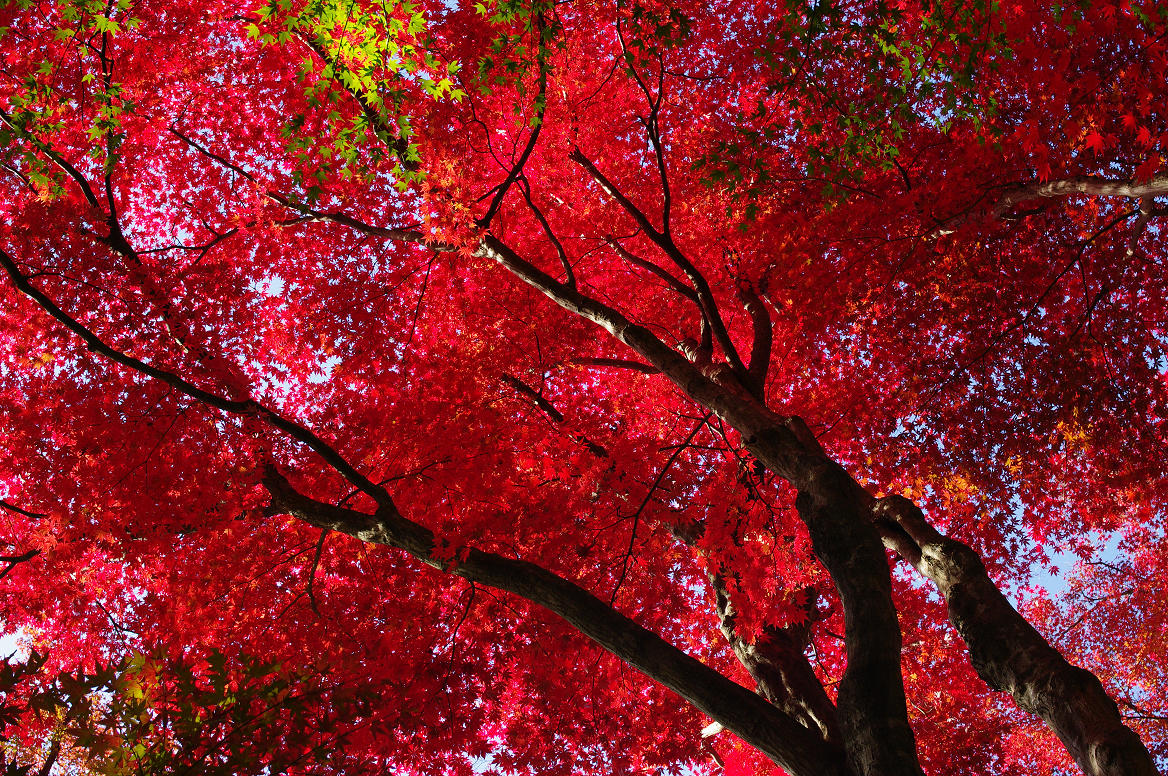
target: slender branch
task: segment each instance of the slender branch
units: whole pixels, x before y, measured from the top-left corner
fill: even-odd
[[[506,178],[499,186],[484,215],[475,221],[479,227],[484,229],[488,228],[501,206],[508,191],[522,173],[527,162],[537,143],[543,125],[546,106],[547,78],[549,71],[542,53],[542,40],[536,42],[541,51],[538,67],[538,89],[535,101],[536,106],[535,125],[519,158],[510,169]],[[544,26],[542,14],[537,14],[536,35],[542,39]]]
[[[8,556],[0,555],[0,561],[8,565],[0,572],[0,580],[4,579],[15,567],[21,563],[28,561],[40,554],[42,550],[36,549],[32,549],[20,554]]]
[[[623,559],[621,572],[610,596],[609,605],[614,604],[618,593],[624,582],[627,574],[629,563],[634,550],[637,531],[641,515],[653,496],[671,467],[683,451],[687,449],[697,434],[705,425],[712,414],[708,412],[688,434],[681,443],[677,445],[657,474],[646,494],[632,516],[633,523],[630,532],[629,544]]]
[[[316,544],[314,557],[310,568],[310,572],[307,587],[307,592],[312,610],[319,618],[321,615],[317,603],[314,591],[314,583],[316,574],[322,555],[324,546],[329,533],[328,529],[322,529],[320,536]]]
[[[420,244],[426,244],[425,235],[413,228],[383,227],[369,224],[351,215],[338,211],[329,212],[319,211],[297,202],[282,193],[264,189],[264,196],[271,201],[282,206],[301,213],[303,217],[281,224],[304,223],[314,221],[327,221],[350,227],[364,234],[405,242]],[[256,177],[240,166],[226,158],[213,152],[172,126],[169,131],[196,152],[224,167],[231,170],[250,182],[260,185]],[[430,246],[435,250],[454,250],[454,247]]]
[[[564,415],[548,400],[543,396],[541,391],[537,391],[526,383],[511,375],[505,374],[500,378],[521,394],[526,396],[556,424],[562,424],[566,421]],[[607,458],[609,454],[606,448],[592,440],[586,435],[579,433],[571,436],[575,441],[583,445],[594,455],[600,458]]]
[[[622,59],[627,62],[630,73],[647,100],[650,110],[648,116],[642,120],[654,154],[662,190],[662,234],[671,235],[670,221],[672,200],[660,131],[659,118],[664,96],[664,81],[666,73],[663,60],[659,52],[658,57],[660,67],[657,88],[657,93],[655,97],[636,69],[634,57],[630,53],[621,29],[620,18],[618,17],[616,29],[618,40],[621,47]]]
[[[358,105],[362,114],[378,139],[392,150],[405,170],[412,172],[418,170],[418,162],[409,159],[409,142],[399,134],[396,128],[387,123],[377,109],[377,103],[369,96],[350,87],[341,80],[340,86]],[[344,65],[330,56],[321,39],[308,36],[301,32],[297,32],[296,37],[323,62],[337,71],[345,69]]]
[[[542,211],[535,203],[531,194],[530,186],[525,176],[521,176],[517,182],[526,203],[535,216],[545,234],[553,245],[565,274],[565,282],[569,287],[576,288],[577,284],[573,268],[568,258],[565,248],[552,229],[550,224]]]
[[[500,379],[521,394],[528,397],[534,404],[556,423],[563,423],[565,419],[563,414],[548,400],[543,396],[541,392],[537,391],[525,382],[505,372]]]
[[[16,506],[7,501],[0,499],[0,508],[8,510],[32,519],[42,519],[48,516],[46,514],[30,511]]]
[[[698,294],[695,289],[682,283],[679,279],[657,264],[633,254],[623,247],[620,242],[610,235],[605,235],[605,242],[625,261],[647,270],[666,282],[669,287],[683,297],[692,301],[698,306],[699,311],[704,314]]]
[[[1041,310],[1043,301],[1057,288],[1060,282],[1076,265],[1080,266],[1085,252],[1096,240],[1119,224],[1136,214],[1136,211],[1124,211],[1110,220],[1089,236],[1081,241],[1069,260],[1060,268],[1038,296],[1032,302],[1022,316],[1007,325],[993,335],[990,339],[976,354],[957,365],[947,379],[938,382],[928,394],[927,399],[935,398],[954,380],[963,376],[970,369],[992,353],[997,346],[1007,337],[1026,326]]]
[[[88,180],[83,176],[79,170],[58,153],[52,149],[50,145],[38,139],[28,130],[15,121],[13,116],[0,107],[0,121],[26,140],[47,157],[56,166],[77,183],[86,201],[95,209],[100,210],[99,200],[92,189]]]
[[[660,369],[650,365],[637,361],[625,359],[596,357],[577,357],[572,359],[570,363],[586,366],[627,369],[650,375],[660,374]]]
[[[655,229],[643,212],[618,190],[588,158],[575,146],[570,154],[570,158],[585,169],[610,196],[636,221],[638,225],[650,238],[685,274],[696,291],[703,311],[716,339],[732,369],[741,376],[746,375],[746,369],[730,337],[716,304],[708,281],[677,247],[671,236]]]
[[[63,325],[81,340],[89,350],[132,370],[157,380],[206,405],[234,415],[257,418],[304,444],[318,455],[343,477],[379,503],[392,501],[387,491],[367,478],[353,467],[341,454],[313,432],[250,398],[241,400],[229,399],[197,386],[174,373],[147,363],[115,349],[104,342],[91,330],[62,310],[52,299],[32,285],[21,272],[15,260],[4,250],[0,248],[0,263],[14,286],[53,318]]]

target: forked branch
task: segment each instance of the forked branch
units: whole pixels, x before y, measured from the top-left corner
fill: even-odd
[[[3,580],[15,568],[21,563],[27,562],[41,553],[40,549],[33,549],[16,555],[0,555],[0,563],[6,564],[4,568],[0,570],[0,580]]]
[[[852,776],[840,749],[827,744],[766,701],[676,648],[571,582],[536,565],[472,549],[462,551],[460,561],[453,565],[439,550],[435,536],[429,529],[402,516],[386,491],[360,474],[343,457],[311,432],[251,400],[227,400],[176,375],[107,346],[96,334],[67,314],[27,280],[12,257],[0,249],[0,262],[14,285],[95,352],[140,374],[157,380],[210,407],[234,414],[255,417],[309,446],[344,477],[375,499],[379,509],[372,515],[312,500],[296,492],[271,465],[264,475],[274,509],[297,517],[319,528],[337,530],[362,541],[400,548],[432,567],[518,595],[554,613],[607,650],[671,689],[795,776]],[[577,293],[547,277],[557,290],[569,295]]]
[[[712,290],[707,280],[697,268],[678,248],[670,235],[656,229],[645,214],[615,186],[577,147],[569,154],[571,159],[585,169],[594,180],[628,213],[647,236],[680,268],[692,285],[698,297],[700,305],[714,337],[734,372],[741,377],[748,373],[732,341],[713,296]]]

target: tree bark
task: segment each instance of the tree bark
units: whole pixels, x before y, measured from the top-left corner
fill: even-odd
[[[815,731],[827,742],[839,745],[842,741],[836,709],[805,655],[812,624],[810,620],[783,628],[767,627],[762,635],[752,643],[739,636],[736,629],[736,611],[729,593],[721,579],[715,575],[712,580],[721,630],[739,661],[755,681],[761,695],[810,730]]]
[[[799,512],[811,535],[814,551],[829,572],[841,596],[845,613],[845,642],[848,658],[837,701],[841,729],[851,768],[866,776],[921,776],[914,737],[908,719],[900,668],[901,635],[892,596],[888,565],[879,536],[870,519],[872,497],[824,453],[804,425],[769,411],[743,388],[737,379],[738,371],[724,366],[725,376],[714,370],[712,378],[658,339],[645,327],[632,323],[619,312],[562,284],[518,255],[497,238],[487,234],[477,253],[491,259],[566,309],[600,325],[659,369],[688,397],[719,416],[741,434],[745,447],[767,467],[800,490]]]
[[[1093,674],[1070,664],[1017,613],[987,575],[974,550],[939,535],[920,518],[923,527],[908,516],[911,510],[899,508],[890,513],[905,522],[894,541],[870,521],[878,503],[849,473],[828,457],[799,418],[778,416],[727,381],[719,382],[611,308],[564,288],[489,235],[479,250],[569,310],[598,323],[656,367],[688,397],[720,417],[742,435],[744,446],[768,468],[800,491],[796,506],[811,535],[814,551],[835,582],[844,607],[847,666],[836,702],[849,762],[858,774],[920,773],[912,731],[908,724],[899,660],[901,643],[883,544],[889,545],[936,583],[949,604],[951,618],[965,639],[975,668],[991,687],[1010,692],[1021,707],[1044,718],[1088,776],[1151,776],[1158,772],[1138,736],[1123,724],[1117,708]],[[1076,183],[1068,188],[1098,195],[1093,180],[1085,190]]]
[[[934,583],[947,602],[950,620],[967,645],[970,659],[979,676],[993,689],[1010,693],[1021,708],[1042,718],[1050,726],[1087,776],[1157,776],[1156,764],[1136,733],[1124,725],[1117,706],[1094,674],[1071,664],[1016,611],[989,576],[979,557],[968,545],[940,534],[926,520],[920,509],[903,497],[880,498],[873,509],[884,530],[885,542]]]

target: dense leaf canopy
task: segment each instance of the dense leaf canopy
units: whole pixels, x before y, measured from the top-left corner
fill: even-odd
[[[1168,636],[1165,443],[1168,412],[1168,113],[1168,16],[1155,0],[1092,2],[549,0],[276,0],[267,5],[209,0],[4,0],[0,20],[0,536],[0,617],[67,669],[134,652],[252,654],[302,672],[326,664],[337,686],[373,691],[371,721],[343,742],[354,762],[397,773],[539,773],[724,772],[993,774],[1146,773],[1168,760]],[[35,740],[47,722],[30,714],[11,733]],[[729,730],[702,738],[711,719]]]

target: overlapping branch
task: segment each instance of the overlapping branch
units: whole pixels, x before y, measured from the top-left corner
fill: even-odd
[[[4,568],[0,570],[0,580],[3,580],[15,568],[21,563],[29,561],[41,553],[40,549],[32,549],[15,555],[0,555],[0,563],[6,564]]]
[[[848,775],[840,750],[828,745],[767,701],[702,664],[583,589],[535,564],[473,549],[463,549],[455,562],[439,555],[433,533],[388,506],[371,515],[316,501],[297,492],[275,468],[268,470],[264,483],[272,494],[272,510],[290,514],[318,527],[337,531],[366,542],[394,547],[405,551],[428,566],[483,585],[510,592],[549,610],[611,653],[666,686],[793,774]]]
[[[1043,716],[1090,776],[1155,774],[1150,757],[1093,675],[1068,664],[1008,603],[971,549],[939,535],[907,500],[875,500],[852,476],[823,452],[800,421],[767,410],[760,391],[769,361],[769,315],[751,288],[741,292],[755,332],[749,369],[736,352],[706,279],[673,242],[666,224],[661,231],[577,149],[571,155],[618,203],[682,271],[690,285],[674,277],[671,287],[696,302],[733,371],[756,385],[750,396],[730,389],[616,309],[580,292],[570,271],[564,283],[544,272],[494,235],[485,233],[475,251],[566,309],[604,328],[646,362],[631,362],[667,376],[682,393],[734,427],[757,459],[800,491],[796,506],[811,535],[814,549],[835,582],[844,609],[847,664],[837,700],[839,738],[847,757],[808,726],[676,649],[571,582],[533,564],[471,549],[450,563],[427,528],[402,516],[383,487],[370,481],[316,434],[254,401],[224,398],[173,373],[115,350],[31,284],[14,258],[0,249],[0,262],[14,285],[95,352],[221,411],[255,418],[301,442],[379,505],[373,515],[322,503],[296,492],[274,467],[265,477],[275,507],[317,526],[406,551],[428,565],[521,596],[552,611],[606,649],[672,689],[792,773],[920,774],[900,673],[900,636],[883,547],[889,545],[937,585],[980,673],[993,688],[1009,690],[1023,707]],[[1152,197],[1168,191],[1168,178],[1161,176],[1145,184],[1086,178],[1018,188],[997,201],[1000,214],[1028,199],[1076,195]],[[333,222],[372,235],[446,251],[415,229],[378,227],[344,213],[315,211],[274,192],[267,198],[308,218]],[[191,149],[253,180],[246,171],[172,129]]]
[[[615,309],[579,292],[574,283],[561,283],[526,260],[493,235],[485,234],[475,253],[492,260],[563,307],[603,327],[648,363],[616,359],[591,359],[599,365],[635,365],[639,371],[664,373],[688,397],[719,415],[742,434],[744,444],[764,464],[799,488],[798,508],[811,533],[816,552],[835,580],[844,606],[848,660],[838,699],[840,735],[856,773],[919,773],[911,730],[908,725],[899,670],[900,638],[881,540],[917,565],[910,541],[889,544],[888,520],[881,521],[879,535],[870,521],[877,501],[823,452],[796,419],[779,417],[760,404],[721,386],[643,327],[635,325]],[[1101,729],[1111,730],[1117,743],[1082,744],[1072,734],[1066,745],[1090,774],[1153,773],[1146,751],[1117,715],[1105,716]],[[1016,696],[1023,707],[1043,714],[1042,706],[1027,699],[1035,686],[1062,672],[1098,686],[1099,708],[1106,712],[1106,696],[1094,677],[1063,662],[1049,661]],[[764,379],[770,315],[749,310],[753,301],[746,290],[744,301],[756,330],[749,374],[760,382]],[[1059,734],[1092,728],[1098,712],[1066,707],[1060,711],[1065,719],[1047,719]],[[373,227],[336,213],[330,219],[368,233],[408,242],[425,243],[425,236],[416,232]],[[969,647],[976,662],[996,624],[963,614],[968,633],[976,633]],[[1026,649],[997,660],[1008,675],[1032,669]],[[987,576],[982,584],[985,600],[1008,603]],[[1135,770],[1108,760],[1111,746],[1131,757]],[[1057,653],[1034,631],[1033,649],[1044,654]],[[704,312],[701,289],[687,287],[674,277],[673,289],[690,289]],[[625,209],[631,211],[651,237],[654,233],[644,216],[629,203]],[[597,178],[619,202],[622,196],[597,172]],[[992,687],[1010,689],[1009,682],[987,675]],[[1014,611],[1015,624],[1034,630]],[[941,589],[949,599],[955,587]]]
[[[883,546],[868,516],[872,497],[800,431],[806,428],[773,413],[756,401],[715,382],[688,360],[615,310],[564,285],[532,265],[496,237],[487,234],[477,250],[567,309],[598,324],[661,371],[688,397],[719,416],[741,433],[745,446],[769,468],[800,490],[799,511],[811,534],[814,550],[833,578],[844,608],[848,662],[841,684],[838,705],[843,738],[852,767],[860,774],[919,774],[914,738],[908,720],[900,669],[901,638]]]

